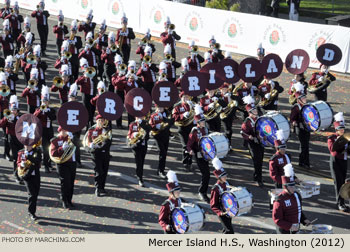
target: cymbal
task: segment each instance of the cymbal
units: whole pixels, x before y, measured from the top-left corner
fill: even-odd
[[[346,200],[350,199],[350,181],[349,181],[345,183],[341,186],[339,193],[340,196]]]
[[[332,150],[333,151],[340,151],[350,140],[350,132],[347,132],[345,133],[337,139],[333,145]]]

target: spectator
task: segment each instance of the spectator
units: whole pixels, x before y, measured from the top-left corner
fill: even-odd
[[[280,0],[272,0],[271,5],[271,6],[273,10],[272,14],[274,18],[275,17],[278,18],[278,14],[280,5],[278,4],[280,4]]]
[[[298,21],[299,17],[299,8],[301,0],[286,0],[287,3],[289,7],[289,19],[294,21]]]

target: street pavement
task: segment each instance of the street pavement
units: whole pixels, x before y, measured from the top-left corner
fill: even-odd
[[[134,157],[126,144],[127,118],[124,112],[123,117],[124,129],[116,129],[114,124],[110,168],[106,186],[110,196],[98,198],[94,195],[93,165],[90,156],[82,149],[83,168],[77,169],[73,201],[76,206],[74,210],[66,210],[62,208],[59,199],[60,188],[58,175],[54,172],[48,174],[41,170],[41,188],[39,196],[37,214],[40,218],[33,223],[27,215],[27,193],[24,186],[16,184],[12,172],[12,164],[4,159],[0,159],[0,233],[76,234],[97,233],[138,234],[159,233],[163,232],[158,223],[159,207],[169,194],[165,187],[166,181],[156,176],[158,153],[154,140],[150,140],[144,168],[144,178],[146,187],[142,188],[137,185]],[[311,169],[307,170],[297,167],[298,161],[299,145],[296,136],[292,134],[288,142],[288,151],[291,155],[297,176],[302,180],[321,181],[321,195],[303,200],[303,208],[307,217],[311,220],[318,219],[315,223],[332,225],[334,233],[350,233],[350,221],[349,214],[343,213],[335,209],[335,200],[334,185],[329,173],[329,152],[327,148],[327,136],[334,132],[332,128],[311,135],[310,149]],[[266,187],[260,188],[253,181],[253,166],[248,152],[242,145],[242,138],[239,133],[242,121],[238,119],[233,122],[234,133],[232,139],[233,149],[223,161],[223,165],[229,176],[229,181],[232,185],[245,187],[253,194],[254,206],[251,213],[233,219],[234,231],[241,234],[258,233],[275,233],[275,226],[272,220],[268,192],[274,187],[268,171],[268,161],[275,151],[271,149],[265,149],[265,156],[263,168],[263,175]],[[176,171],[182,188],[181,196],[188,200],[199,203],[206,212],[206,223],[201,233],[217,233],[221,228],[218,218],[210,209],[209,205],[198,202],[197,191],[201,176],[196,164],[193,172],[186,172],[181,163],[181,145],[178,137],[170,142],[166,168]],[[335,112],[343,111],[348,122],[350,112],[349,77],[335,72],[337,79],[329,88],[329,102]],[[51,29],[58,22],[56,17],[49,18],[50,29],[46,61],[49,67],[46,73],[47,84],[51,85],[53,77],[58,75],[58,71],[52,67],[57,57],[55,39]],[[289,118],[290,108],[287,91],[292,77],[285,69],[281,76],[277,79],[285,90],[279,97],[279,110]],[[153,61],[157,63],[162,59],[163,46],[155,41],[156,51]],[[187,45],[178,43],[177,56],[179,60],[187,55]],[[140,35],[133,41],[131,58],[139,62],[139,57],[135,52]],[[17,87],[17,95],[19,96],[25,85],[22,72]],[[58,107],[59,100],[57,93],[51,93],[51,102]],[[26,113],[26,101],[20,97],[20,111]],[[32,28],[37,39],[39,38],[34,20],[32,20]],[[241,55],[232,55],[239,62],[245,57]],[[211,175],[210,186],[215,185],[215,177]],[[303,232],[310,232],[311,227],[302,227]],[[313,69],[307,71],[307,79],[310,79]],[[0,153],[3,153],[2,140],[0,140]],[[66,19],[67,25],[69,26],[71,20]],[[313,94],[307,98],[313,100]],[[203,47],[200,54],[204,54]],[[172,131],[176,131],[175,126]]]

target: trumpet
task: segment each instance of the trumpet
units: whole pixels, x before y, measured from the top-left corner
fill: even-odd
[[[165,57],[166,60],[169,61],[173,61],[174,60],[171,54],[166,54]]]
[[[63,78],[59,76],[55,76],[57,77],[54,77],[53,82],[54,86],[56,86],[58,88],[63,88],[64,84]]]
[[[143,58],[143,62],[148,63],[146,64],[151,63],[152,59],[153,58],[149,55],[145,55]]]
[[[133,69],[132,69],[128,72],[131,74],[135,74],[135,70]]]
[[[32,79],[28,81],[28,85],[30,89],[32,89],[36,88],[38,84],[37,80]]]
[[[170,30],[175,30],[175,24],[170,24],[169,27]]]
[[[118,66],[118,70],[122,72],[125,72],[127,68],[126,64],[121,64],[119,65]]]
[[[4,109],[3,114],[4,117],[8,119],[10,118],[11,112],[9,109]]]
[[[65,50],[64,55],[67,59],[70,59],[72,57],[72,53],[68,51],[66,51]]]
[[[84,73],[86,77],[92,78],[96,75],[96,71],[94,67],[88,67],[85,71],[85,73]]]
[[[116,52],[117,50],[118,49],[116,44],[114,43],[113,43],[110,48],[112,52]]]
[[[45,104],[41,104],[40,109],[41,111],[45,111],[47,109],[47,105]]]
[[[87,44],[91,46],[92,47],[93,46],[95,41],[91,38],[87,41]]]
[[[18,72],[20,67],[20,63],[21,63],[19,58],[16,58],[15,64],[14,73],[18,74]],[[22,56],[25,52],[25,48],[23,47],[21,47],[18,53],[18,55]]]
[[[35,64],[37,60],[37,58],[34,54],[30,54],[28,55],[27,55],[26,59],[27,63],[31,64]]]
[[[100,89],[100,94],[103,94],[105,91],[105,89],[103,88]],[[107,123],[109,122],[107,121],[106,119]]]
[[[11,91],[9,86],[7,85],[1,85],[0,95],[4,97],[8,96],[9,95]]]

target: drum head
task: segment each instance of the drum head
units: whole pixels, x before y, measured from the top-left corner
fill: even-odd
[[[261,117],[257,120],[256,127],[256,131],[258,134],[259,139],[260,141],[265,147],[274,146],[274,142],[277,130],[278,130],[278,128],[276,124],[271,118],[267,117]],[[266,137],[266,140],[264,140],[264,137]]]
[[[187,217],[185,213],[182,209],[178,208],[175,208],[172,213],[172,218],[173,226],[176,232],[181,234],[185,233],[188,229],[188,221]]]
[[[229,214],[235,216],[238,214],[238,206],[237,202],[235,198],[231,193],[226,192],[224,193],[223,193],[221,201],[223,208],[227,210],[228,208],[229,210]]]
[[[203,156],[206,160],[211,160],[215,158],[216,154],[216,150],[214,141],[212,141],[212,139],[208,137],[202,137],[200,140],[199,144],[201,151],[201,152]]]
[[[303,123],[306,129],[311,132],[316,131],[318,130],[320,126],[321,120],[319,113],[316,108],[313,105],[309,104],[308,104],[303,106],[301,112]]]

